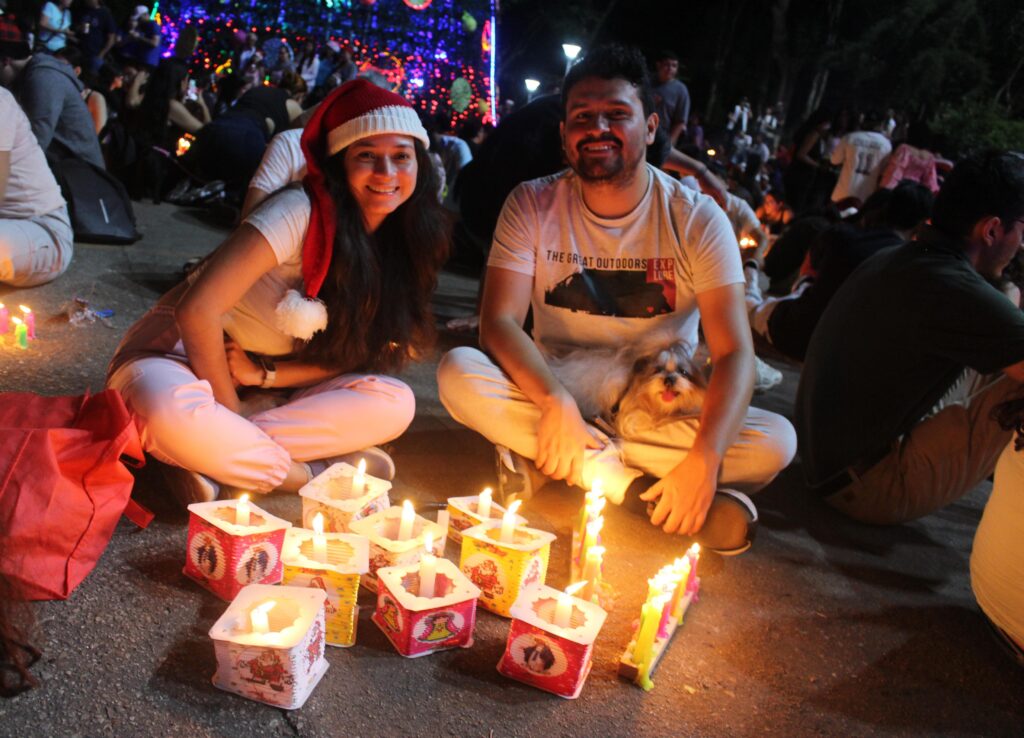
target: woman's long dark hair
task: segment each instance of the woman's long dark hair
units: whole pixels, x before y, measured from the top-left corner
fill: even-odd
[[[189,73],[183,63],[175,59],[163,59],[147,81],[143,98],[134,116],[133,130],[143,143],[161,145],[165,143],[170,101],[179,95],[182,83]]]
[[[418,167],[416,185],[409,199],[388,215],[373,235],[366,232],[361,209],[349,190],[344,164],[345,150],[333,155],[326,163],[327,187],[335,203],[337,226],[329,271],[318,296],[327,305],[328,329],[316,334],[297,355],[303,361],[343,371],[396,371],[410,358],[421,356],[430,350],[436,333],[429,301],[437,285],[437,275],[449,252],[447,221],[437,199],[437,174],[424,146],[416,139],[415,154]]]

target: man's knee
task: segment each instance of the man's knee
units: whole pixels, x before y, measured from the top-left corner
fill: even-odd
[[[486,356],[476,348],[465,346],[461,346],[451,350],[444,355],[439,363],[437,371],[437,379],[439,396],[443,405],[454,418],[459,419],[459,410],[467,401],[471,400],[473,393],[468,380],[474,366],[479,367],[481,360],[486,361]]]
[[[756,469],[751,476],[763,481],[763,485],[767,484],[792,462],[797,450],[797,440],[795,431],[792,425],[785,417],[772,413],[766,413],[760,419],[761,431],[755,444],[756,449],[751,462]]]

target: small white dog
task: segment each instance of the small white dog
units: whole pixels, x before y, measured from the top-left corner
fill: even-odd
[[[671,420],[699,415],[703,404],[707,383],[705,375],[695,364],[690,347],[679,339],[661,334],[646,336],[636,343],[619,348],[576,349],[560,357],[547,358],[554,374],[575,399],[585,419],[599,418],[621,437],[630,437],[641,431],[653,428]]]

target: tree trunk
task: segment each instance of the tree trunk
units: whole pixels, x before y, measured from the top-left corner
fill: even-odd
[[[836,48],[838,37],[839,24],[842,14],[844,0],[828,0],[826,7],[827,20],[826,35],[822,53],[818,58],[816,65],[817,69],[806,102],[803,115],[805,119],[820,106],[827,87],[829,76],[829,70],[826,65],[829,61],[829,57]]]
[[[725,70],[726,60],[734,58],[732,48],[738,21],[742,14],[747,0],[739,0],[735,2],[726,0],[723,13],[724,21],[716,48],[716,54],[713,67],[712,80],[705,109],[704,118],[705,124],[713,117],[717,101],[719,82]]]
[[[787,26],[787,16],[791,0],[774,0],[772,7],[772,24],[771,55],[777,67],[779,76],[773,102],[783,102],[786,111],[790,110],[792,77],[794,62],[789,50],[789,38]]]

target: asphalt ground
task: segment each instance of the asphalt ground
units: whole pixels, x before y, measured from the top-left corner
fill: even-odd
[[[505,678],[495,668],[504,648],[509,621],[480,610],[473,647],[410,660],[400,657],[370,619],[374,598],[363,592],[356,646],[326,651],[330,668],[302,710],[287,712],[220,691],[211,685],[216,659],[207,632],[227,605],[183,576],[187,515],[167,502],[160,478],[147,467],[138,476],[135,495],[158,514],[145,532],[122,520],[97,568],[66,602],[38,603],[41,688],[0,703],[0,736],[249,736],[488,736],[1021,735],[1024,730],[1024,672],[1012,666],[988,635],[971,593],[968,570],[971,541],[991,485],[984,483],[957,504],[915,523],[882,530],[846,521],[803,490],[798,460],[758,497],[762,526],[752,551],[737,558],[703,557],[701,595],[654,675],[655,687],[649,694],[617,678],[616,665],[644,597],[647,579],[685,547],[625,509],[610,509],[606,517],[607,577],[619,595],[597,640],[592,672],[578,700],[567,701]],[[129,247],[79,244],[70,271],[52,284],[23,292],[0,287],[0,302],[30,305],[39,316],[39,338],[27,352],[0,345],[0,390],[69,395],[102,388],[105,366],[124,330],[179,278],[183,261],[212,250],[227,232],[204,211],[137,203],[144,239]],[[437,353],[402,376],[417,392],[417,415],[409,431],[391,446],[398,470],[393,498],[429,502],[472,493],[494,482],[493,454],[487,443],[449,418],[437,398],[434,373],[441,352],[468,339],[443,333]],[[556,533],[547,582],[559,588],[568,582],[570,528],[582,494],[552,484],[523,509],[534,526]],[[435,304],[440,319],[471,313],[477,282],[468,277],[445,273]],[[755,404],[790,416],[798,368],[773,360],[786,376],[783,385],[755,399]],[[115,313],[107,324],[70,325],[60,308],[76,295]],[[276,496],[259,502],[274,514],[298,523],[300,503],[294,496]],[[458,561],[458,551],[449,543],[447,556]]]

